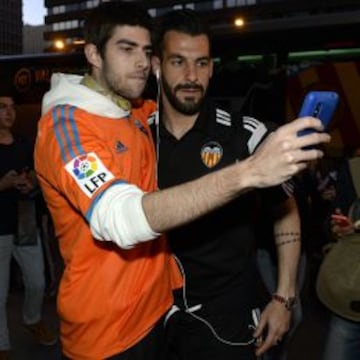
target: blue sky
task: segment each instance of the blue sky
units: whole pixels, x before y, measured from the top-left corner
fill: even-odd
[[[46,13],[46,11],[44,5],[44,0],[23,0],[23,20],[24,24],[38,25],[44,23],[44,17]]]

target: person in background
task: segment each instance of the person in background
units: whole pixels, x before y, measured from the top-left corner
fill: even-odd
[[[44,295],[45,281],[43,253],[34,211],[34,200],[30,198],[36,186],[36,181],[32,167],[32,161],[31,150],[25,141],[15,137],[11,132],[16,118],[15,103],[10,89],[0,88],[0,157],[1,161],[0,170],[0,310],[0,360],[9,359],[11,346],[10,342],[7,322],[6,305],[8,296],[11,262],[13,256],[21,269],[24,286],[23,320],[26,328],[30,332],[37,343],[44,345],[54,345],[57,341],[57,337],[42,323],[42,307]]]
[[[151,37],[151,18],[138,4],[118,1],[102,3],[90,11],[85,23],[85,55],[90,66],[90,73],[83,76],[56,74],[52,75],[50,91],[44,95],[35,148],[35,168],[48,208],[51,213],[65,266],[58,293],[58,311],[60,318],[60,333],[64,358],[77,359],[136,359],[159,360],[163,358],[163,317],[173,303],[172,289],[182,286],[182,280],[175,262],[161,233],[195,219],[252,189],[276,185],[286,180],[305,167],[308,161],[323,156],[318,150],[302,151],[306,144],[328,142],[330,137],[321,133],[301,138],[296,135],[305,126],[322,130],[320,122],[313,118],[298,120],[276,131],[250,158],[227,167],[221,171],[164,191],[157,191],[155,153],[147,118],[156,110],[153,102],[141,99],[149,75],[152,50]]]
[[[289,327],[290,312],[297,299],[296,274],[300,248],[300,223],[295,201],[290,192],[291,184],[283,182],[279,187],[258,191],[248,191],[237,199],[199,219],[167,232],[170,247],[176,256],[184,278],[184,288],[175,292],[175,304],[166,318],[169,349],[168,359],[253,359],[263,354],[282,339]],[[165,189],[210,174],[216,174],[228,165],[252,158],[275,129],[274,124],[264,123],[247,116],[241,116],[219,106],[206,96],[213,70],[209,29],[196,12],[187,9],[170,12],[160,17],[155,39],[155,55],[153,59],[153,68],[161,88],[159,122],[151,120],[158,151],[158,172],[160,189]],[[255,257],[255,219],[259,195],[263,204],[271,210],[275,243],[279,259],[278,282],[271,295],[271,299],[262,311],[259,324],[253,322],[254,310],[263,307],[260,297]],[[254,350],[254,337],[263,339]]]
[[[348,241],[354,241],[352,237],[356,237],[359,242],[360,232],[360,155],[359,148],[355,148],[352,153],[352,157],[346,158],[343,164],[339,167],[336,188],[336,198],[334,204],[334,213],[348,216],[350,222],[346,225],[341,225],[335,220],[330,222],[331,231],[337,241],[345,242]],[[353,299],[347,299],[340,304],[346,303],[350,310],[349,313],[356,314],[356,318],[346,317],[339,313],[331,310],[329,325],[322,358],[324,360],[356,360],[360,358],[360,327],[358,302],[359,298]],[[355,281],[357,274],[353,273],[348,275],[352,282],[347,281],[350,279],[344,279],[345,287],[358,284]],[[346,263],[346,258],[339,260]],[[354,293],[360,293],[354,289]],[[353,248],[358,250],[358,246]],[[326,247],[328,251],[329,246]],[[332,295],[339,295],[341,293]]]

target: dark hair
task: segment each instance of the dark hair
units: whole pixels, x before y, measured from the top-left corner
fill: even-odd
[[[151,32],[152,28],[152,20],[150,16],[144,8],[137,4],[121,2],[122,1],[115,1],[111,2],[102,3],[97,7],[92,9],[88,14],[84,23],[84,36],[85,42],[94,44],[102,57],[104,56],[105,48],[107,42],[111,37],[116,26],[122,26],[126,25],[143,27]]]
[[[167,13],[158,18],[156,22],[155,33],[153,38],[155,54],[161,57],[162,47],[163,49],[163,41],[165,36],[167,32],[171,31],[175,31],[187,34],[193,36],[202,35],[206,35],[209,40],[209,44],[211,47],[211,35],[209,27],[200,13],[190,9],[182,9],[180,10],[174,10]]]
[[[13,99],[15,102],[15,90],[13,86],[12,85],[4,84],[6,83],[1,83],[0,86],[0,97],[9,97]]]

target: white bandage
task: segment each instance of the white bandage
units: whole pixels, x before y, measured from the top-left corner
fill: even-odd
[[[127,184],[117,184],[108,188],[94,207],[90,220],[90,227],[92,234],[96,239],[104,241],[113,241],[120,247],[124,249],[130,249],[139,243],[154,239],[160,235],[152,230],[145,216],[142,205],[142,198],[145,193],[135,186]]]

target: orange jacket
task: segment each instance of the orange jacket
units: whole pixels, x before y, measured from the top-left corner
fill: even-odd
[[[123,250],[111,242],[102,242],[94,239],[90,232],[88,220],[93,206],[104,191],[114,183],[127,182],[136,185],[145,192],[156,190],[155,171],[155,155],[150,132],[146,120],[155,107],[152,102],[145,102],[142,107],[133,110],[129,118],[111,118],[99,116],[69,105],[55,106],[40,119],[35,150],[35,167],[49,209],[51,213],[65,266],[58,293],[58,310],[60,317],[62,346],[65,355],[76,360],[98,360],[120,353],[140,341],[172,304],[172,289],[181,285],[181,279],[164,237],[138,245],[130,250]],[[83,173],[75,172],[82,167]]]

